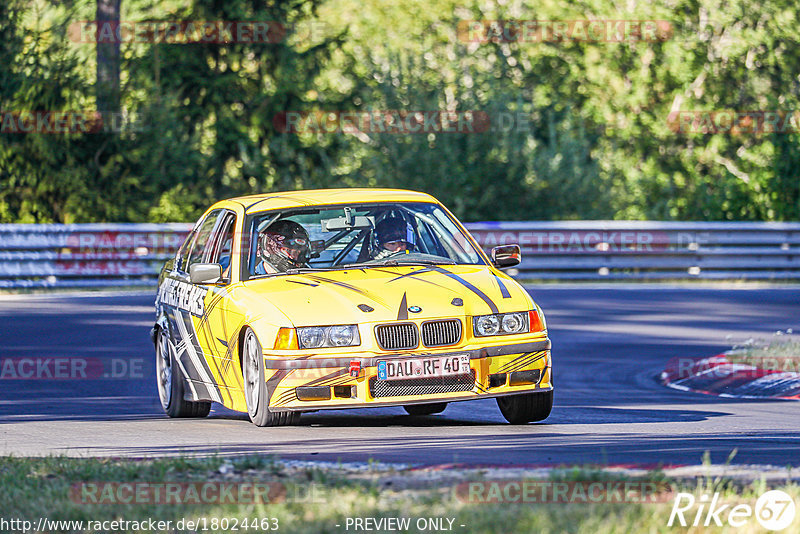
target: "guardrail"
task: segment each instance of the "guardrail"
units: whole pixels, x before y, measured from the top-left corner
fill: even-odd
[[[659,222],[655,221],[560,221],[556,222],[493,222],[469,224],[469,230],[485,250],[502,243],[520,243],[523,261],[518,268],[519,276],[526,279],[553,280],[590,280],[625,279],[642,280],[699,279],[734,280],[740,279],[763,280],[800,279],[800,223]]]
[[[488,222],[467,224],[468,229],[485,250],[500,244],[520,243],[524,258],[519,267],[508,272],[520,278],[535,280],[668,280],[672,279],[763,280],[781,280],[800,279],[800,223],[719,223],[635,221],[560,221],[556,222]],[[138,286],[152,287],[163,262],[175,252],[191,228],[190,224],[144,224],[0,225],[0,288]]]
[[[153,286],[164,261],[173,255],[191,229],[192,224],[101,224],[41,225],[11,224],[0,225],[0,288],[66,287]]]

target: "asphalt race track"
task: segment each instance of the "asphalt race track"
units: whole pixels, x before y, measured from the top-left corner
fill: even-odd
[[[699,464],[706,450],[714,463],[723,463],[735,448],[734,463],[800,466],[800,402],[725,399],[670,390],[654,380],[670,357],[713,355],[751,337],[770,339],[778,329],[800,331],[800,289],[729,289],[634,287],[594,288],[552,287],[529,289],[546,313],[554,350],[556,396],[553,414],[543,423],[520,426],[506,425],[493,399],[451,404],[441,416],[408,417],[402,408],[357,410],[304,414],[299,427],[257,428],[245,416],[216,407],[207,420],[169,420],[162,414],[155,387],[153,349],[147,334],[154,318],[152,293],[101,294],[17,295],[0,297],[1,357],[97,357],[110,376],[87,380],[55,379],[9,379],[7,372],[0,382],[0,454],[28,455],[115,456],[268,453],[283,458],[337,461],[378,461],[414,464],[559,464]]]

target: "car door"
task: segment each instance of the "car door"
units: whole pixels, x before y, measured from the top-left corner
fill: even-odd
[[[208,400],[218,402],[224,402],[213,369],[214,363],[206,343],[200,343],[205,337],[201,334],[205,320],[208,297],[212,286],[192,284],[189,275],[189,268],[196,263],[204,263],[214,242],[215,231],[225,211],[220,209],[211,211],[196,224],[192,234],[179,252],[173,267],[159,288],[159,301],[167,317],[176,357],[181,372],[187,381],[187,393],[191,395],[193,400]]]
[[[223,404],[232,409],[242,409],[239,402],[243,388],[237,353],[238,333],[242,326],[243,316],[228,308],[226,297],[230,288],[232,270],[237,264],[233,255],[239,247],[234,247],[236,232],[239,224],[237,216],[234,212],[224,209],[220,216],[206,247],[206,253],[203,257],[203,263],[216,263],[222,266],[222,279],[219,283],[203,286],[207,291],[204,302],[204,316],[196,325],[197,338],[221,395]]]

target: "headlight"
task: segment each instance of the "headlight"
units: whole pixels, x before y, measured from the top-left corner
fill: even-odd
[[[523,314],[511,313],[513,314],[507,314],[502,317],[502,330],[506,332],[513,333],[517,333],[527,329],[525,323]]]
[[[477,336],[486,336],[498,334],[500,323],[499,316],[495,315],[487,315],[474,318],[474,329]]]
[[[312,327],[297,327],[297,331],[299,343],[299,348],[306,349],[336,347],[355,346],[360,345],[360,340],[357,325],[336,325],[338,326]]]
[[[352,346],[354,338],[358,336],[358,332],[355,327],[347,325],[348,326],[335,326],[329,328],[328,336],[327,336],[332,346]]]
[[[528,312],[513,312],[515,313],[497,314],[478,316],[473,318],[473,329],[475,336],[480,337],[486,336],[525,333],[529,332],[529,321]]]
[[[305,327],[297,329],[298,333],[299,343],[301,348],[318,348],[324,345],[325,337],[325,329],[318,327]]]

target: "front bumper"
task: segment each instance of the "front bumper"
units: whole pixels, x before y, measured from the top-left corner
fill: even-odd
[[[457,348],[380,355],[373,353],[337,354],[329,357],[313,356],[302,358],[289,358],[265,353],[265,367],[270,410],[275,412],[393,406],[439,402],[452,402],[552,390],[550,340],[545,337],[512,344]],[[391,381],[392,387],[384,387],[388,382],[378,384],[377,365],[379,361],[419,357],[469,354],[471,376]],[[357,362],[359,367],[358,376],[350,376],[351,364]]]

